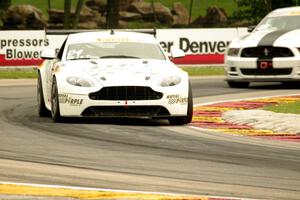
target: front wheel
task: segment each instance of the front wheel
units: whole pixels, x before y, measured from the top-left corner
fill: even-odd
[[[250,83],[248,82],[241,82],[231,81],[227,81],[227,84],[232,88],[247,88],[248,87]]]
[[[38,113],[40,117],[46,117],[50,116],[50,111],[46,108],[44,98],[43,92],[42,81],[40,72],[38,72],[37,89],[37,99],[38,109]]]
[[[188,102],[187,111],[187,115],[183,117],[173,117],[168,119],[168,120],[171,125],[182,125],[190,123],[192,121],[193,111],[193,100],[192,89],[190,83],[189,84],[188,91],[189,89],[188,96]]]
[[[58,91],[56,79],[54,76],[52,83],[51,94],[51,112],[52,118],[54,122],[60,122],[62,119],[60,115],[59,100],[58,95]]]

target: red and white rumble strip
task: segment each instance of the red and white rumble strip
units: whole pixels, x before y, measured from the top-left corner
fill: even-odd
[[[217,102],[206,104],[196,105],[194,108],[192,127],[217,131],[221,133],[225,133],[238,135],[242,135],[256,137],[269,139],[296,142],[300,142],[300,137],[299,133],[290,131],[288,125],[285,130],[282,126],[280,131],[272,126],[266,126],[269,124],[265,124],[264,128],[259,128],[251,123],[247,123],[246,121],[236,120],[230,120],[228,116],[224,116],[226,112],[239,111],[240,115],[242,115],[243,111],[250,110],[259,109],[267,105],[276,105],[280,103],[292,103],[296,101],[300,101],[300,96],[298,93],[297,95],[281,96],[277,96],[261,98],[251,99],[246,99],[236,100],[224,102]],[[257,120],[256,117],[252,116],[253,120]],[[286,118],[282,118],[278,120],[285,120]],[[245,112],[245,114],[249,114],[249,112]]]

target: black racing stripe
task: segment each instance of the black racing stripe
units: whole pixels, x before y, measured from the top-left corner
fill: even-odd
[[[274,42],[280,37],[288,32],[292,31],[290,30],[278,30],[280,31],[276,31],[269,33],[266,35],[259,41],[258,46],[273,46]]]

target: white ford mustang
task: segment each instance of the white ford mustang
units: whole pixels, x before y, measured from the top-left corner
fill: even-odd
[[[173,64],[160,46],[158,42],[153,35],[135,32],[103,31],[97,32],[85,32],[70,34],[65,41],[57,54],[52,50],[44,50],[41,57],[46,60],[42,64],[38,69],[38,85],[37,89],[38,105],[38,111],[40,116],[46,116],[51,114],[52,118],[55,122],[60,121],[64,117],[90,117],[147,118],[168,119],[171,124],[185,124],[191,122],[193,110],[192,90],[189,81],[188,74]],[[173,49],[171,53],[173,57],[181,57],[185,55],[180,49]]]
[[[271,82],[276,81],[284,83],[288,83],[294,81],[300,81],[300,7],[291,7],[274,10],[270,13],[255,27],[249,27],[248,30],[251,33],[243,37],[233,40],[230,44],[227,50],[227,54],[225,57],[225,61],[226,81],[230,87],[248,87],[250,82]]]

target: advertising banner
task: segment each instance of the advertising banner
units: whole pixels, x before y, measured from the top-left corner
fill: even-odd
[[[0,66],[32,66],[41,64],[43,60],[40,59],[41,51],[45,49],[59,49],[66,37],[66,35],[56,35],[46,36],[44,30],[40,30],[38,31],[0,31]]]
[[[173,62],[180,65],[203,65],[224,64],[224,54],[227,46],[232,39],[246,34],[246,28],[226,28],[214,29],[157,29],[157,39],[166,52],[170,53],[170,48],[175,47],[182,49],[186,54],[185,58],[174,59]],[[38,65],[43,61],[40,59],[41,51],[45,49],[59,49],[67,35],[47,35],[46,37],[44,30],[40,30],[36,31],[0,31],[0,66],[29,66]]]
[[[232,39],[242,36],[248,33],[246,28],[225,28],[213,29],[159,29],[157,37],[160,42],[161,46],[169,53],[172,46],[182,49],[185,52],[186,56],[180,59],[174,59],[173,62],[177,64],[184,65],[220,64],[224,64],[224,54],[228,45]]]

